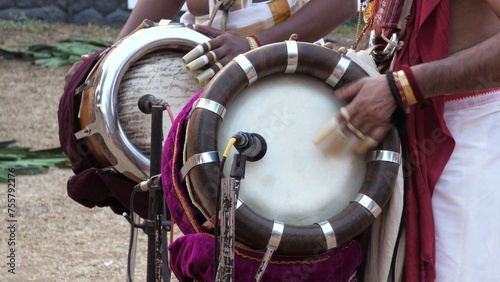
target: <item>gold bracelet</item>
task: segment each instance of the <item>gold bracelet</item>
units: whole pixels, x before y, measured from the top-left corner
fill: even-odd
[[[401,70],[397,72],[397,75],[407,101],[409,105],[413,105],[417,103],[417,101],[414,95],[413,91],[411,87],[404,71]]]
[[[246,37],[247,41],[248,40],[251,50],[253,50],[259,47],[255,39],[251,37]]]

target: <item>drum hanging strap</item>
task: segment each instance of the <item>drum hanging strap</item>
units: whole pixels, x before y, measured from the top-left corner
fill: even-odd
[[[278,247],[279,246],[284,229],[284,223],[279,221],[274,220],[273,229],[268,243],[266,252],[265,253],[260,266],[258,270],[254,279],[254,282],[256,282],[260,281],[265,271],[274,252]]]
[[[234,4],[235,0],[214,0],[215,6],[209,19],[209,21],[208,26],[212,26],[213,21],[216,15],[218,10],[221,10],[223,13],[221,20],[221,24],[220,28],[222,31],[226,31],[226,25],[228,17],[229,10],[232,6]]]

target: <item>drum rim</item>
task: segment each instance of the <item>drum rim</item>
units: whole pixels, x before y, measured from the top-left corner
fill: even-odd
[[[218,73],[207,86],[200,98],[210,99],[225,106],[233,95],[234,96],[258,78],[285,72],[306,74],[321,80],[335,88],[368,75],[364,70],[349,59],[331,50],[314,44],[291,41],[267,45],[239,56]],[[276,253],[284,255],[311,255],[321,253],[348,241],[358,235],[372,223],[388,201],[397,176],[400,164],[387,159],[377,159],[377,161],[368,161],[367,172],[358,197],[350,202],[349,206],[340,213],[323,222],[309,225],[297,226],[286,224],[280,228],[284,230]],[[186,155],[184,161],[191,156],[209,151],[217,151],[217,139],[221,118],[212,112],[195,108],[192,112],[186,132]],[[268,247],[265,242],[273,240],[273,230],[282,223],[263,217],[240,202],[236,215],[236,238],[254,248],[261,249]],[[196,188],[192,181],[202,177],[206,184],[218,175],[218,161],[194,167],[186,177],[189,184],[190,196]],[[391,152],[400,157],[400,144],[397,132],[394,128],[373,152]],[[199,201],[200,195],[195,195],[193,202]],[[200,191],[213,196],[213,191]],[[290,55],[290,50],[294,50],[298,53]],[[200,202],[196,205],[208,209]],[[215,130],[206,130],[207,122],[210,128]],[[290,62],[296,62],[294,66],[290,67]],[[201,129],[200,123],[204,124],[204,130]],[[272,59],[267,55],[272,53]]]
[[[121,79],[133,63],[142,57],[155,50],[175,46],[182,46],[188,48],[192,48],[210,39],[208,37],[189,28],[178,25],[168,25],[145,28],[137,31],[110,48],[109,52],[103,58],[97,71],[97,78],[95,84],[94,99],[89,108],[92,123],[86,126],[90,129],[90,135],[98,134],[100,142],[105,144],[101,149],[113,168],[136,182],[148,179],[150,172],[150,160],[129,141],[119,120],[116,106]],[[95,73],[91,72],[89,78]]]

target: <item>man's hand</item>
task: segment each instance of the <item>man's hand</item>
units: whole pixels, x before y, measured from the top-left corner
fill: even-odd
[[[351,124],[366,136],[370,137],[378,143],[381,141],[393,126],[391,119],[392,114],[396,108],[396,103],[390,91],[388,83],[384,74],[376,77],[371,77],[365,78],[344,87],[336,91],[335,95],[339,100],[346,101],[353,100],[345,106],[349,116]],[[339,112],[336,117],[340,125],[346,120]],[[344,128],[344,134],[349,135],[354,135],[348,128]]]
[[[207,26],[199,25],[195,25],[194,28],[195,30],[208,36],[212,38],[209,42],[212,48],[211,50],[215,53],[218,62],[219,62],[224,66],[228,63],[235,57],[240,54],[244,53],[250,50],[250,46],[248,41],[246,39],[235,36],[223,31],[213,28]]]

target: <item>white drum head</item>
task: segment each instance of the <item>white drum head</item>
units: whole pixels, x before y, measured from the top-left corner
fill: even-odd
[[[219,152],[223,152],[231,136],[240,131],[257,133],[263,136],[267,143],[267,154],[258,162],[247,162],[245,178],[241,182],[239,197],[246,205],[262,216],[295,225],[307,225],[323,221],[341,212],[357,194],[365,176],[366,167],[365,157],[357,154],[348,148],[333,152],[329,152],[318,149],[311,140],[320,129],[342,107],[333,95],[333,89],[323,82],[309,76],[297,74],[289,75],[282,74],[270,76],[260,79],[242,92],[229,103],[226,115],[219,131]],[[233,147],[228,157],[224,172],[225,176],[229,174],[234,155],[238,152]]]

